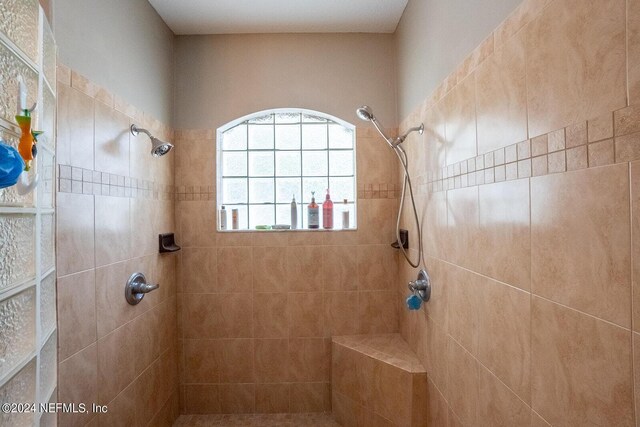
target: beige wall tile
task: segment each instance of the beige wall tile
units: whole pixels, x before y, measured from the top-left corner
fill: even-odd
[[[640,2],[637,0],[629,0],[627,3],[627,44],[628,66],[629,104],[634,105],[640,104]]]
[[[228,248],[218,248],[217,253],[217,285],[216,283],[217,292],[241,292],[250,289],[253,277],[252,272],[252,248],[248,247],[232,247]]]
[[[252,356],[254,353],[254,339],[224,339],[218,341],[218,350],[217,354],[218,362],[218,369],[220,373],[220,383],[251,383],[255,381],[255,377],[254,362]]]
[[[185,330],[185,338],[247,338],[252,336],[253,326],[252,316],[246,314],[252,311],[253,298],[252,294],[240,293],[232,293],[230,294],[185,294],[183,305],[183,320],[188,322],[190,327]]]
[[[288,347],[289,353],[289,380],[295,382],[329,382],[331,379],[331,344],[329,339],[323,338],[290,338]]]
[[[548,149],[549,153],[554,152],[565,149],[566,145],[565,132],[565,128],[548,133]]]
[[[584,169],[588,167],[588,159],[587,148],[586,144],[581,146],[566,150],[567,171],[571,171],[575,170]]]
[[[629,182],[627,165],[615,165],[563,174],[532,178],[531,186],[532,291],[539,295],[627,327],[630,327],[630,278],[629,265],[630,261],[629,212]],[[592,295],[601,295],[597,299]]]
[[[279,247],[252,247],[253,261],[252,267],[253,271],[253,288],[255,292],[268,292],[285,291],[288,289],[287,274],[287,249]]]
[[[447,206],[448,210],[447,231],[447,237],[448,241],[446,259],[465,267],[472,268],[478,264],[477,253],[478,255],[479,215],[478,187],[468,187],[447,192]]]
[[[548,155],[548,173],[558,173],[566,171],[566,155],[565,151],[559,151],[557,152],[553,152]]]
[[[531,256],[529,231],[530,227],[529,184],[528,179],[519,180],[481,186],[479,188],[479,226],[480,230],[479,249],[476,256],[479,260],[479,272],[522,289],[528,290],[530,286]]]
[[[631,366],[631,336],[629,331],[534,296],[532,307],[532,323],[537,326],[532,329],[532,407],[553,425],[582,425],[589,423],[620,426],[633,424],[633,388]]]
[[[358,312],[361,333],[368,334],[396,332],[398,327],[398,315],[395,297],[396,293],[391,291],[361,291],[359,296],[357,313]]]
[[[427,425],[432,426],[448,426],[448,405],[443,395],[434,384],[434,383],[428,380],[427,407],[428,418]]]
[[[589,167],[593,167],[604,166],[612,164],[615,162],[614,155],[614,139],[608,139],[606,140],[591,144],[589,144],[588,149],[588,157]]]
[[[640,334],[634,332],[632,335],[633,363],[633,371],[634,379],[633,377],[634,396],[635,398],[634,405],[636,413],[640,407],[640,395],[637,393],[640,388]],[[636,424],[637,426],[637,419]]]
[[[212,414],[221,412],[220,401],[220,385],[194,384],[183,386],[185,398],[184,399],[186,412],[192,414]]]
[[[607,113],[599,117],[588,121],[588,139],[589,143],[606,139],[613,137],[613,118],[611,113]]]
[[[216,249],[210,248],[183,248],[179,259],[180,271],[179,279],[182,286],[182,292],[189,293],[211,293],[217,291],[217,253]]]
[[[94,215],[93,196],[65,193],[57,193],[57,225],[56,238],[58,275],[61,276],[89,269],[95,267],[94,250]]]
[[[286,267],[286,280],[288,283],[288,291],[295,291],[316,292],[322,290],[322,248],[318,246],[304,246],[300,247],[289,247],[285,249],[286,257],[285,265]]]
[[[125,326],[117,329],[99,340],[97,344],[98,354],[98,379],[100,386],[98,389],[98,397],[101,404],[106,404],[118,395],[128,385],[135,379],[136,375],[135,363],[131,363],[131,357],[134,352],[134,335],[130,333],[129,327]]]
[[[261,413],[284,413],[289,412],[289,384],[256,384],[256,412]]]
[[[297,396],[290,400],[290,410],[295,413],[300,412],[322,412],[330,410],[331,406],[331,396],[330,383],[292,383],[290,388],[291,396]]]
[[[640,133],[635,133],[617,137],[615,139],[615,159],[616,163],[633,161],[640,158]]]
[[[94,100],[84,94],[63,84],[58,84],[57,135],[57,142],[56,152],[58,164],[68,165],[90,169],[94,168],[94,145],[93,141],[94,121]]]
[[[288,343],[288,339],[255,339],[254,363],[255,369],[255,378],[258,383],[279,383],[288,382],[290,377],[290,371]]]
[[[479,311],[479,344],[478,359],[515,393],[525,402],[530,402],[530,337],[531,331],[530,294],[484,278],[481,288],[482,293]]]
[[[500,47],[485,61],[478,68],[475,73],[477,101],[477,128],[478,150],[480,154],[488,152],[527,138],[526,88],[525,83],[525,46],[523,34],[521,32]]]
[[[478,426],[529,426],[531,420],[530,416],[531,410],[529,406],[524,402],[489,371],[481,367],[479,373]]]
[[[395,250],[388,245],[362,245],[358,247],[357,256],[357,281],[359,290],[386,290],[391,289],[391,284],[396,277],[397,273],[397,264],[395,256]],[[325,265],[325,269],[330,269],[331,267]]]
[[[58,398],[60,402],[71,403],[84,403],[88,405],[98,401],[98,379],[97,356],[97,345],[93,344],[60,363],[58,373],[59,380],[58,387]],[[83,426],[94,417],[94,413],[88,413],[84,414],[80,413],[67,413],[59,415],[59,421],[61,425],[72,426]]]
[[[587,127],[587,123],[584,121],[580,121],[580,122],[567,126],[565,130],[566,147],[567,149],[587,144],[588,140]]]
[[[446,151],[446,162],[448,165],[477,155],[476,144],[476,123],[475,100],[475,81],[473,77],[469,77],[454,88],[447,96],[444,101],[447,145]]]
[[[477,425],[477,413],[479,398],[479,363],[462,347],[451,338],[449,338],[447,349],[448,358],[450,366],[449,371],[447,399],[452,410],[464,425]],[[449,420],[451,423],[451,416]]]
[[[447,192],[431,192],[426,195],[417,199],[418,206],[420,205],[420,200],[425,198],[424,208],[418,207],[418,212],[422,227],[424,251],[431,256],[443,258],[448,244],[447,233]]]
[[[101,266],[124,260],[131,257],[131,248],[136,249],[135,242],[132,242],[130,226],[130,202],[127,198],[104,196],[94,196],[95,204],[95,248],[96,266]]]
[[[325,327],[322,314],[324,310],[323,305],[323,294],[320,292],[306,292],[294,293],[288,293],[287,307],[289,315],[289,337],[322,337],[325,333]]]
[[[104,336],[133,319],[137,314],[141,314],[144,309],[148,304],[148,296],[135,308],[128,304],[125,299],[123,293],[124,285],[130,276],[135,271],[128,271],[128,262],[122,262],[99,268],[95,270],[96,294],[97,334],[99,338]]]
[[[640,107],[633,105],[614,112],[614,116],[615,136],[622,136],[638,132],[640,131]]]
[[[125,176],[129,176],[129,137],[130,133],[129,126],[129,117],[100,102],[95,102],[95,168],[98,170]]]
[[[216,144],[215,140],[209,139],[194,139],[190,140],[178,139],[175,142],[175,183],[179,186],[216,186]],[[144,144],[146,152],[150,150],[150,146],[148,140]]]
[[[451,336],[471,354],[477,355],[480,335],[479,312],[480,306],[478,303],[482,297],[482,292],[480,276],[460,268],[454,267],[450,271],[449,275],[448,292],[448,331]]]
[[[95,274],[94,269],[84,272],[59,278],[57,280],[58,334],[58,359],[63,360],[96,341]]]
[[[632,260],[632,276],[633,282],[632,292],[633,298],[632,307],[633,311],[632,316],[632,325],[634,331],[640,331],[640,238],[640,224],[638,220],[638,216],[640,211],[640,162],[634,162],[630,164],[631,172],[631,220],[632,250],[631,254]]]
[[[178,228],[178,232],[177,236],[183,247],[213,247],[216,243],[216,219],[215,202],[211,201],[202,201],[198,202],[183,202],[176,204],[178,215],[176,219]]]
[[[574,0],[559,0],[549,4],[527,28],[527,72],[529,135],[535,136],[624,107],[626,103],[625,42],[625,2],[620,0],[607,2]]]
[[[288,325],[289,319],[286,293],[254,293],[255,303],[253,309],[254,333],[254,337],[259,338],[286,338],[288,335]]]
[[[219,357],[217,357],[219,340],[196,340],[188,339],[183,341],[184,362],[183,369],[183,382],[187,384],[192,383],[220,383],[220,372],[218,364]]]
[[[327,292],[323,294],[324,299],[326,335],[331,336],[356,334],[360,332],[360,318],[354,312],[354,304],[358,304],[358,300],[360,293],[355,291],[348,291],[346,292]]]
[[[322,248],[322,268],[323,290],[328,291],[344,291],[355,290],[358,288],[357,263],[359,246],[327,246]]]

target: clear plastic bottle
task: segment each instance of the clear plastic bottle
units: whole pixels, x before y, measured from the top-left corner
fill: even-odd
[[[223,204],[219,212],[219,229],[222,230],[227,230],[227,213],[226,208]]]
[[[333,229],[333,203],[330,198],[329,188],[327,191],[325,202],[323,204],[323,229]]]
[[[342,229],[349,229],[350,225],[350,217],[349,219],[350,214],[348,204],[348,200],[343,198],[342,222]]]
[[[297,204],[295,199],[295,195],[294,194],[292,199],[291,206],[291,229],[297,229]]]

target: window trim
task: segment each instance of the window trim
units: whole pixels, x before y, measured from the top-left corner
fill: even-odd
[[[316,229],[303,228],[279,230],[267,230],[272,232],[301,231],[315,231],[344,232],[357,231],[358,227],[357,214],[358,197],[357,174],[357,127],[351,123],[327,113],[303,108],[291,107],[293,108],[274,108],[251,113],[233,120],[216,129],[216,214],[222,205],[223,188],[222,184],[223,178],[231,178],[246,179],[248,186],[250,178],[324,178],[325,176],[313,176],[303,175],[302,169],[300,175],[284,176],[278,176],[274,170],[274,176],[251,176],[248,169],[246,176],[222,176],[222,152],[243,152],[248,154],[252,152],[261,152],[296,151],[301,153],[301,163],[303,152],[326,151],[328,157],[332,151],[349,151],[353,153],[353,175],[330,175],[328,170],[327,178],[353,178],[353,200],[348,201],[353,207],[350,218],[350,227],[346,229],[339,228],[327,229],[322,228]],[[248,141],[246,150],[223,150],[223,133],[254,118],[281,113],[293,113],[320,117],[350,130],[353,134],[353,148],[302,149],[302,145],[299,150],[284,150],[270,149],[249,149]],[[227,212],[227,230],[220,230],[218,221],[216,221],[216,231],[221,232],[265,232],[250,227],[250,216],[247,224],[248,228],[235,230],[231,228],[231,211]],[[306,220],[302,221],[305,214],[304,194],[300,194],[298,214],[298,226],[303,222],[306,228]],[[248,198],[246,203],[241,204],[248,206],[272,205],[274,208],[285,203],[278,203],[275,199],[271,202],[259,203],[251,203]],[[342,204],[342,200],[334,200],[334,224],[339,220],[336,209]],[[275,123],[263,124],[268,126],[304,124],[304,123]],[[321,208],[323,195],[316,195],[316,200]],[[247,188],[247,199],[250,192]],[[329,159],[326,167],[329,169]]]

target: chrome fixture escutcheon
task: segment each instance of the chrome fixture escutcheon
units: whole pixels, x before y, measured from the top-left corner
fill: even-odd
[[[125,286],[125,297],[127,302],[131,305],[136,305],[141,302],[145,294],[159,288],[159,284],[147,284],[145,274],[138,272],[131,275],[127,282]]]
[[[415,295],[419,296],[423,302],[428,302],[430,298],[431,294],[431,283],[430,278],[426,270],[421,269],[418,274],[417,281],[409,281],[408,286],[409,290]]]

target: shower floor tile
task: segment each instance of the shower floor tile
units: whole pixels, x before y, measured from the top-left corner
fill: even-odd
[[[245,414],[205,415],[181,415],[174,424],[174,427],[238,427],[329,427],[341,427],[332,417],[330,413],[307,413],[305,414]]]

